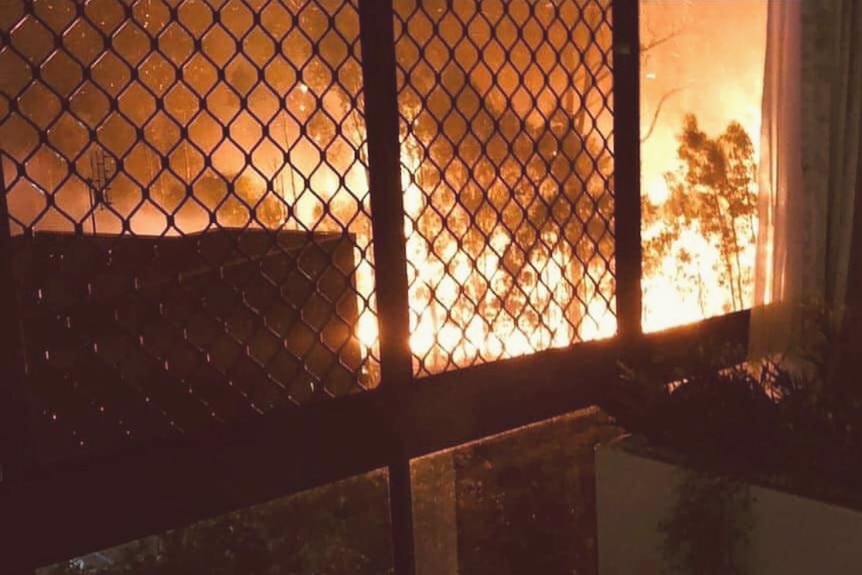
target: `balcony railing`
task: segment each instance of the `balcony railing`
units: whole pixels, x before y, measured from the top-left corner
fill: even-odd
[[[5,416],[2,499],[22,540],[39,529],[40,550],[18,546],[17,563],[31,567],[360,472],[388,465],[397,573],[413,569],[409,459],[599,401],[602,380],[614,379],[619,358],[645,358],[654,344],[684,357],[693,331],[738,333],[745,318],[729,317],[676,333],[641,337],[637,2],[619,0],[489,1],[477,2],[337,0],[111,0],[20,2],[4,4],[0,33],[0,153],[3,331],[14,344],[2,355]],[[86,512],[93,527],[71,530],[70,518]],[[187,489],[203,478],[210,488]]]

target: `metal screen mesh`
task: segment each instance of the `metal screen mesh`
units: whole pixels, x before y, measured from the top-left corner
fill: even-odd
[[[15,280],[18,290],[35,455],[48,461],[84,451],[113,448],[127,440],[163,436],[374,386],[379,374],[363,110],[356,2],[335,0],[4,0],[0,5],[0,146],[13,238]]]
[[[169,435],[373,387],[380,378],[357,0],[11,0],[0,3],[0,143],[31,409],[33,449],[42,460],[113,448],[126,441]],[[611,335],[616,330],[614,285],[611,0],[395,0],[394,7],[411,335],[415,374],[423,375]]]
[[[402,173],[405,201],[411,329],[415,373],[426,374],[612,335],[615,331],[613,259],[612,24],[609,0],[397,0],[395,17],[402,143]]]

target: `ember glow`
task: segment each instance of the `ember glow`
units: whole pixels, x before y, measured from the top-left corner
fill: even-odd
[[[359,306],[355,330],[364,355],[376,362],[378,345],[373,248],[359,62],[349,43],[358,40],[358,19],[352,3],[277,2],[255,22],[241,2],[220,10],[221,23],[209,29],[214,8],[201,1],[181,1],[180,24],[166,22],[161,0],[151,0],[152,11],[135,10],[132,24],[96,23],[114,35],[114,50],[133,49],[139,36],[159,37],[159,49],[139,61],[139,79],[128,79],[128,66],[109,53],[89,55],[86,38],[66,37],[68,51],[87,52],[92,79],[81,80],[62,53],[42,54],[24,34],[43,25],[28,17],[10,34],[17,53],[3,48],[2,61],[12,72],[3,88],[30,120],[4,106],[0,119],[13,228],[73,231],[83,221],[83,233],[177,235],[224,227],[253,227],[351,234],[356,248],[352,279]],[[608,0],[424,2],[420,8],[405,0],[396,2],[400,93],[402,186],[404,198],[411,338],[415,372],[422,375],[612,336],[616,330],[613,260],[611,17]],[[676,165],[677,134],[684,113],[697,114],[706,132],[717,135],[730,120],[739,120],[757,143],[765,22],[764,0],[714,1],[642,0],[642,40],[670,38],[646,50],[643,66],[643,132],[660,101],[671,91],[642,150],[644,192],[657,203],[670,194],[663,174]],[[686,263],[669,256],[644,281],[644,327],[655,330],[730,310],[726,291],[691,287],[717,285],[721,257],[695,226],[678,238],[697,256]],[[110,187],[112,205],[91,214],[87,179],[93,150],[125,159]],[[72,113],[38,81],[25,90],[26,60],[44,59],[42,82],[69,96]],[[231,54],[229,36],[246,25],[253,28]],[[208,58],[184,53],[193,38]],[[642,230],[646,239],[662,230],[658,225]],[[225,72],[221,80],[213,63],[221,60]],[[339,27],[338,34],[323,35],[330,24]],[[316,50],[308,38],[323,38]],[[53,118],[35,117],[47,109]]]
[[[759,142],[766,32],[766,0],[641,0],[641,40],[648,48],[642,56],[641,107],[642,127],[642,193],[660,206],[670,194],[665,175],[678,167],[678,137],[685,114],[695,114],[702,130],[711,136],[719,135],[731,121],[739,122],[752,140],[756,159]],[[644,331],[655,331],[748,307],[752,296],[750,279],[742,285],[742,301],[735,301],[727,287],[721,285],[722,255],[696,226],[691,226],[678,237],[677,246],[684,246],[691,257],[685,260],[669,255],[663,259],[657,269],[642,278]],[[752,278],[755,246],[753,242],[744,243],[739,265],[746,278]],[[641,230],[646,242],[664,230],[665,223],[657,222]]]
[[[495,228],[477,255],[455,241],[429,243],[427,230],[419,230],[416,223],[431,199],[415,185],[416,178],[411,169],[418,170],[418,159],[408,156],[411,146],[403,146],[408,152],[402,159],[405,200],[409,295],[411,307],[411,349],[428,367],[439,369],[450,363],[456,366],[470,365],[478,359],[487,361],[526,354],[536,350],[569,345],[574,337],[572,325],[567,318],[565,306],[573,301],[572,285],[562,280],[572,274],[573,259],[570,250],[555,237],[548,235],[542,238],[542,246],[556,246],[535,250],[530,260],[532,274],[522,274],[520,290],[512,291],[511,276],[502,266],[501,257],[512,245],[511,232],[501,227]]]

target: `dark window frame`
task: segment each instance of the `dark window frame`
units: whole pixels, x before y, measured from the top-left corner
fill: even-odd
[[[605,401],[606,384],[619,379],[619,364],[646,365],[669,378],[681,370],[699,368],[696,349],[731,344],[744,351],[748,327],[749,312],[738,312],[654,334],[641,332],[641,248],[640,229],[638,0],[614,0],[614,146],[617,337],[419,378],[413,377],[408,339],[406,258],[403,233],[392,0],[359,0],[362,52],[375,66],[363,65],[375,252],[378,269],[377,297],[381,336],[381,385],[374,391],[266,415],[246,424],[225,426],[207,434],[162,442],[130,452],[80,461],[43,473],[15,466],[27,449],[24,428],[25,403],[21,398],[22,364],[17,332],[15,289],[10,279],[10,235],[5,201],[0,202],[0,314],[4,345],[0,346],[4,432],[2,436],[4,476],[0,482],[0,504],[5,566],[15,573],[59,561],[382,467],[388,467],[396,574],[414,573],[409,460]],[[291,458],[271,457],[272,453],[290,453]],[[728,362],[742,359],[740,354],[723,358]]]

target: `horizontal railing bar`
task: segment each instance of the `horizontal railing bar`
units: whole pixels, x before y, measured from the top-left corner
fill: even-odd
[[[49,474],[25,476],[0,485],[3,532],[12,534],[1,542],[8,547],[6,558],[14,551],[26,566],[35,567],[153,534],[236,509],[260,503],[388,465],[391,423],[384,420],[382,394],[368,392],[282,412],[273,412],[242,426],[225,426],[210,433],[107,460],[76,464]],[[406,451],[413,458],[478,440],[604,401],[603,387],[620,376],[619,362],[648,365],[653,372],[677,375],[700,368],[700,348],[731,346],[745,350],[749,312],[740,312],[641,337],[633,349],[616,339],[581,344],[420,379],[410,386],[399,386],[400,426]],[[745,359],[724,354],[725,362]]]
[[[388,455],[388,439],[374,393],[366,393],[264,416],[243,426],[225,426],[206,435],[198,435],[88,466],[67,465],[63,470],[41,478],[25,477],[0,487],[1,522],[7,522],[0,547],[8,544],[4,559],[17,552],[31,568],[84,554],[252,505],[258,504],[385,466]]]
[[[707,355],[703,350],[710,348],[724,351],[709,364],[710,369],[725,367],[745,360],[749,315],[747,310],[640,337],[634,347],[619,339],[582,343],[568,349],[550,350],[531,355],[446,373],[418,380],[414,389],[405,391],[403,420],[411,424],[405,429],[410,456],[417,457],[570,412],[590,404],[602,404],[606,398],[606,384],[619,379],[624,368],[648,370],[652,376],[670,381],[684,374],[700,370]]]

